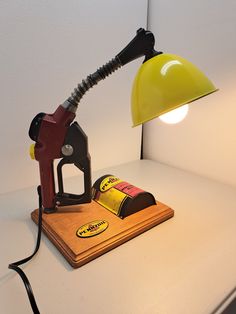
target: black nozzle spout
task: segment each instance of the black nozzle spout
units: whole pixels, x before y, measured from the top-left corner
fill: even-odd
[[[154,50],[155,39],[153,33],[149,31],[142,28],[141,28],[137,30],[137,34],[136,35],[126,47],[116,56],[120,61],[121,64],[124,65],[140,57],[145,56],[145,58],[144,62],[156,55],[160,54],[162,52],[158,52]]]

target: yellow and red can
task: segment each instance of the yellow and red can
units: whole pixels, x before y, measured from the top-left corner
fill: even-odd
[[[155,198],[152,194],[141,189],[125,181],[124,181],[113,175],[105,175],[101,177],[94,183],[92,191],[93,199],[98,203],[113,213],[121,218],[123,218],[145,208],[156,204]]]

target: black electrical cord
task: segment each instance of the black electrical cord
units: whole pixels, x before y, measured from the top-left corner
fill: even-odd
[[[40,245],[42,228],[42,201],[41,190],[41,186],[38,186],[37,190],[38,192],[39,204],[38,225],[38,232],[36,245],[33,254],[26,258],[16,262],[14,262],[8,265],[8,268],[13,270],[17,272],[21,278],[25,286],[31,306],[32,309],[34,314],[40,314],[33,292],[32,288],[29,281],[27,277],[20,267],[18,266],[27,262],[32,259],[39,249]]]

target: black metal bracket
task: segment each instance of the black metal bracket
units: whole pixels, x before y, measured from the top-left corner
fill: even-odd
[[[145,56],[145,58],[144,62],[157,55],[162,53],[163,52],[159,52],[154,49],[155,42],[155,38],[152,32],[149,31],[142,28],[140,28],[139,30],[138,28],[136,35],[124,49],[116,56],[120,61],[121,64],[124,65],[140,57]]]

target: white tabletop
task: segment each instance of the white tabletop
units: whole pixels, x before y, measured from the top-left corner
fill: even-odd
[[[78,269],[73,269],[44,235],[39,252],[35,258],[23,267],[32,285],[41,314],[55,314],[74,313],[133,314],[155,313],[162,314],[195,314],[212,313],[235,287],[236,283],[236,190],[232,187],[183,171],[150,161],[137,161],[100,171],[93,173],[93,181],[104,174],[111,173],[137,186],[153,193],[157,199],[173,208],[176,215],[171,219],[135,238]],[[7,268],[9,263],[27,256],[34,250],[37,228],[30,218],[30,211],[37,207],[37,195],[34,188],[1,195],[0,227],[1,232],[0,245],[1,252],[0,265],[0,313],[8,314],[19,313],[32,313],[23,284],[17,274]],[[67,187],[75,192],[82,184],[81,176],[67,179]]]

